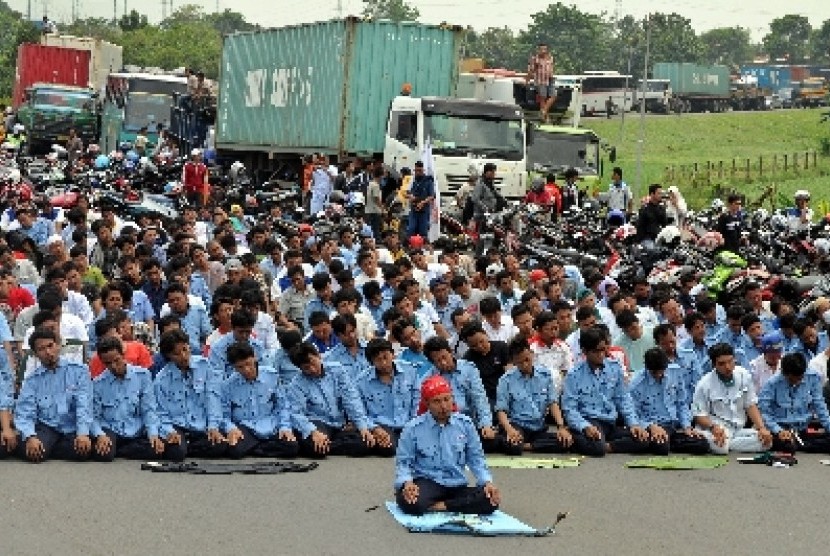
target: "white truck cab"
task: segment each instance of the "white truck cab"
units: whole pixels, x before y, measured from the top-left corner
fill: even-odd
[[[526,192],[526,156],[527,134],[523,112],[518,105],[501,102],[470,99],[427,97],[419,98],[400,96],[393,99],[389,114],[384,153],[385,162],[397,168],[411,167],[422,158],[426,144],[431,145],[436,180],[443,196],[455,195],[460,186],[467,182],[470,168],[475,167],[480,172],[483,165],[488,162],[497,164],[495,183],[505,198],[522,198]]]

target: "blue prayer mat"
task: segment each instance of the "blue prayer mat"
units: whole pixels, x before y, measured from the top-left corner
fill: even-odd
[[[481,515],[438,512],[432,512],[419,516],[405,514],[394,501],[387,501],[386,506],[391,515],[410,532],[423,532],[447,534],[462,534],[480,536],[547,536],[554,532],[554,527],[538,530],[499,510],[489,515]]]

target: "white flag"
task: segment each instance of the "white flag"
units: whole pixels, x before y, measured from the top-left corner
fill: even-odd
[[[432,151],[430,138],[427,137],[421,159],[424,165],[424,170],[425,174],[433,177],[434,181],[435,196],[430,215],[430,225],[427,239],[431,243],[435,242],[440,236],[440,189],[439,182],[435,174],[435,163]]]

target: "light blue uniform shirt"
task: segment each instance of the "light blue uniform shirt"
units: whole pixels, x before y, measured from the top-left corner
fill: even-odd
[[[696,386],[702,376],[706,373],[704,369],[700,364],[700,360],[692,350],[677,348],[675,358],[669,357],[669,363],[667,368],[667,372],[675,373],[683,385],[685,390],[685,396],[687,400],[691,400],[693,394]],[[711,370],[711,362],[707,368]]]
[[[504,411],[510,422],[530,431],[539,431],[546,428],[545,417],[551,405],[557,401],[551,373],[546,367],[534,366],[533,374],[528,377],[515,368],[508,371],[499,379],[496,395],[495,412]]]
[[[774,375],[764,384],[759,395],[758,404],[765,425],[771,433],[777,434],[783,429],[795,429],[800,431],[806,429],[808,423],[815,414],[825,430],[830,430],[830,415],[822,391],[821,377],[813,371],[807,371],[799,385],[791,386],[783,375],[779,372]]]
[[[228,347],[237,342],[234,337],[233,330],[218,338],[211,346],[208,355],[208,360],[212,367],[221,372],[224,380],[235,374],[235,368],[228,362],[227,353]],[[253,349],[256,359],[261,365],[270,366],[272,359],[270,355],[258,339],[251,337],[246,343],[250,344]]]
[[[413,367],[405,362],[399,360],[394,362],[395,368],[391,384],[380,382],[373,367],[358,378],[357,387],[365,407],[370,429],[381,425],[395,429],[402,429],[406,423],[416,416],[420,398],[419,381],[417,373]]]
[[[692,419],[689,400],[683,378],[674,371],[667,369],[662,379],[658,381],[646,370],[638,371],[631,380],[628,389],[636,412],[641,422],[645,427],[654,424],[684,429],[691,427]]]
[[[467,486],[468,480],[465,471],[467,466],[473,474],[479,487],[492,480],[477,431],[471,419],[463,414],[453,413],[445,425],[439,424],[428,412],[410,421],[405,427],[398,444],[396,454],[394,487],[399,490],[405,483],[421,478],[428,479],[447,487]]]
[[[210,308],[212,304],[212,297],[205,279],[199,272],[193,272],[191,275],[189,288],[190,294],[199,297],[204,303],[206,308]]]
[[[301,370],[292,363],[291,362],[286,350],[281,348],[273,351],[273,357],[272,366],[276,371],[279,374],[281,383],[286,386],[289,385],[295,376],[301,373]]]
[[[589,418],[612,424],[616,422],[618,415],[622,415],[626,425],[630,427],[638,426],[640,422],[624,384],[622,367],[615,359],[605,359],[603,367],[595,371],[591,369],[586,361],[578,362],[565,376],[561,405],[566,422],[573,429],[581,431],[591,425]]]
[[[202,346],[206,338],[210,335],[213,330],[209,320],[205,309],[199,306],[189,305],[187,313],[183,315],[173,312],[169,313],[178,317],[181,321],[181,329],[188,334],[192,354],[198,354],[202,352]]]
[[[63,434],[89,435],[93,419],[92,406],[92,381],[87,367],[60,359],[55,370],[48,370],[40,364],[23,382],[15,409],[14,422],[24,441],[35,434],[35,423],[41,423],[55,429]]]
[[[9,367],[8,354],[1,343],[6,342],[13,342],[13,336],[6,317],[0,312],[0,368],[7,371]]]
[[[273,439],[279,432],[291,430],[291,419],[286,397],[279,375],[273,368],[259,365],[257,377],[253,381],[249,381],[236,371],[223,382],[222,391],[223,431],[227,433],[241,425],[251,429],[258,439]]]
[[[159,431],[161,436],[166,437],[177,427],[197,432],[205,433],[210,429],[219,429],[222,417],[221,398],[222,374],[211,366],[205,358],[198,356],[191,356],[190,370],[185,374],[171,361],[157,374],[154,383],[160,424]]]
[[[454,294],[450,294],[447,304],[443,306],[439,306],[436,302],[432,304],[440,320],[440,322],[448,331],[454,329],[451,316],[454,311],[459,308],[463,308],[463,303],[460,297]]]
[[[119,379],[108,369],[93,380],[93,421],[91,432],[94,437],[102,436],[105,429],[121,437],[136,438],[143,433],[149,438],[159,435],[159,423],[152,377],[147,369],[127,364],[127,370],[123,379]]]
[[[325,363],[323,367],[323,374],[319,377],[311,377],[303,373],[296,376],[289,387],[288,392],[289,403],[293,425],[300,433],[302,438],[306,438],[317,429],[312,421],[319,421],[331,427],[339,429],[344,426],[346,416],[361,430],[368,428],[368,422],[363,405],[353,380],[342,367],[334,363]]]
[[[403,350],[399,356],[400,359],[408,363],[414,367],[418,375],[419,379],[423,380],[425,378],[431,373],[433,368],[432,364],[426,356],[421,352],[416,352],[408,348]]]
[[[361,376],[365,373],[371,370],[372,366],[365,357],[365,343],[361,339],[359,343],[357,355],[353,356],[348,348],[341,343],[339,343],[328,351],[323,356],[323,361],[336,363],[340,365],[355,379]]]
[[[465,360],[456,360],[456,371],[448,373],[441,373],[433,366],[430,375],[439,375],[446,379],[452,387],[454,400],[459,412],[471,417],[479,429],[485,427],[493,425],[492,413],[478,369],[473,363]]]
[[[155,312],[146,293],[140,290],[134,290],[131,305],[132,316],[136,322],[145,322],[149,320],[155,320]]]
[[[21,226],[19,229],[28,237],[32,239],[38,247],[45,247],[48,238],[50,234],[49,224],[43,219],[37,218],[28,229]]]

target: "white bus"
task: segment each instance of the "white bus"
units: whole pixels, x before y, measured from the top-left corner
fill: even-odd
[[[554,75],[555,86],[579,89],[580,95],[574,95],[574,100],[578,99],[580,106],[574,106],[574,112],[583,115],[606,113],[609,99],[613,102],[613,112],[631,111],[633,103],[633,88],[635,84],[630,75],[624,75],[614,71],[587,71],[581,75]]]
[[[645,102],[645,108],[647,112],[658,113],[668,113],[670,110],[670,101],[672,97],[672,91],[670,81],[666,79],[647,79],[646,84],[645,95],[643,92],[643,80],[639,80],[637,84],[637,88],[634,92],[635,103],[633,109],[639,110],[640,102],[641,97]]]

